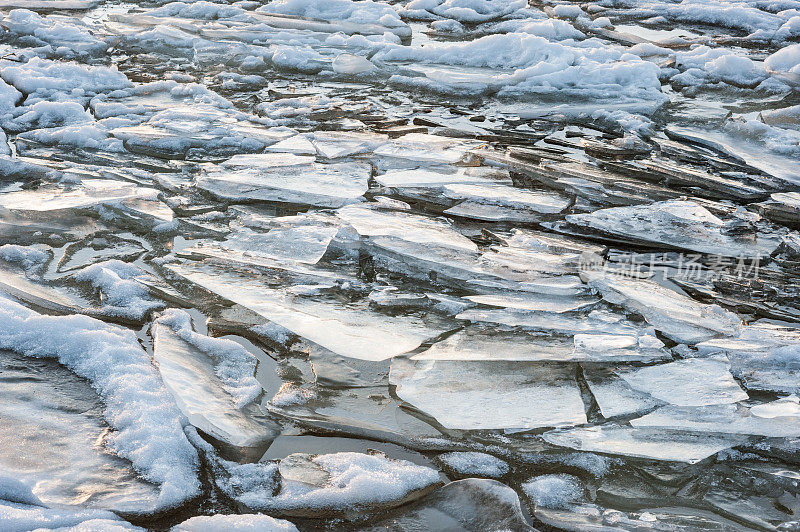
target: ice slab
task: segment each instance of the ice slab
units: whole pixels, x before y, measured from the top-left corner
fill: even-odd
[[[567,215],[566,220],[574,226],[590,228],[606,234],[644,243],[666,246],[726,257],[765,257],[774,251],[779,243],[778,239],[755,233],[752,238],[740,238],[726,233],[726,223],[701,205],[692,201],[667,201],[652,204],[604,209],[586,214]]]
[[[696,463],[723,450],[746,442],[747,438],[735,435],[724,436],[698,433],[666,431],[662,429],[640,428],[633,428],[611,424],[592,427],[581,427],[569,429],[562,429],[546,432],[542,437],[551,444],[583,451],[622,455],[640,458],[675,462]]]
[[[170,327],[157,321],[152,328],[154,343],[153,359],[158,364],[159,372],[181,411],[195,427],[224,444],[240,449],[244,453],[256,456],[264,451],[275,436],[274,429],[259,416],[254,416],[252,412],[238,408],[236,402],[217,375],[213,355],[202,350],[183,339]]]
[[[577,362],[575,361],[619,362],[628,361],[653,362],[669,358],[669,353],[662,349],[663,345],[653,336],[638,338],[634,336],[596,334],[592,335],[579,334],[572,337],[550,337],[521,333],[492,332],[481,329],[468,328],[434,344],[430,348],[411,357],[414,360],[450,360],[477,361],[484,360]]]
[[[389,381],[395,385],[398,396],[418,409],[430,415],[447,428],[472,430],[483,429],[527,429],[586,423],[585,409],[575,377],[575,366],[570,364],[561,365],[526,362],[494,361],[409,360],[395,357],[392,362]]]
[[[6,351],[0,351],[0,414],[4,422],[0,425],[0,469],[33,487],[33,494],[46,505],[87,507],[138,513],[145,513],[157,509],[158,487],[141,479],[129,462],[114,455],[102,443],[109,428],[103,417],[104,405],[88,383],[53,361],[35,360]]]
[[[361,515],[365,512],[395,507],[418,498],[441,484],[438,471],[406,461],[388,458],[381,453],[367,454],[352,452],[343,452],[323,455],[294,454],[287,457],[278,465],[279,489],[276,495],[266,494],[261,491],[244,491],[235,495],[236,499],[250,508],[274,512],[287,516],[312,517],[339,515]],[[245,482],[236,482],[241,486]]]
[[[167,268],[190,281],[228,300],[239,304],[250,309],[272,322],[316,344],[342,356],[377,361],[408,352],[420,346],[425,340],[435,337],[443,331],[429,328],[415,317],[396,317],[390,320],[365,308],[331,299],[316,299],[294,296],[288,291],[270,288],[256,278],[241,276],[191,264],[171,264]]]
[[[279,406],[272,404],[266,405],[270,412],[289,418],[302,425],[348,435],[394,442],[413,448],[428,439],[442,438],[442,432],[400,408],[400,403],[391,397],[387,387],[374,386],[361,388],[348,388],[339,393],[314,397],[298,404],[287,404]]]
[[[596,290],[610,303],[623,306],[626,310],[640,314],[656,329],[677,342],[692,344],[717,337],[736,335],[741,327],[741,320],[734,314],[718,306],[699,303],[691,298],[664,287],[652,281],[640,280],[593,271],[583,271],[581,277],[592,288]]]
[[[316,264],[326,252],[331,241],[336,235],[339,229],[334,226],[292,224],[274,228],[265,233],[254,231],[247,228],[242,228],[232,233],[223,241],[208,240],[199,242],[191,248],[185,249],[184,253],[223,258],[236,256],[243,262],[260,259],[267,263],[271,261],[293,263]]]
[[[700,353],[706,354],[723,353],[730,360],[733,374],[740,378],[747,389],[791,393],[800,393],[800,333],[799,329],[763,322],[757,322],[743,328],[741,333],[738,337],[714,339],[699,343],[696,347]]]
[[[733,378],[730,372],[730,365],[726,359],[709,359],[690,358],[664,364],[646,367],[620,375],[632,388],[649,394],[655,398],[679,406],[698,406],[728,404],[748,399],[748,395]]]
[[[506,462],[492,455],[486,453],[465,451],[461,452],[456,451],[442,454],[437,457],[441,462],[461,476],[476,476],[490,478],[498,478],[508,473],[509,467]]]
[[[635,389],[622,379],[610,368],[593,364],[583,364],[582,367],[585,380],[600,409],[602,415],[606,418],[636,414],[653,409],[663,403],[647,393]]]
[[[796,396],[790,396],[772,402],[751,406],[729,404],[697,407],[666,406],[630,422],[633,427],[649,427],[700,432],[753,435],[771,437],[800,437],[800,407]]]
[[[218,165],[207,166],[197,180],[198,187],[220,198],[241,202],[263,201],[336,208],[362,200],[371,171],[368,165],[358,162],[340,162],[325,164],[315,162],[313,157],[284,154],[266,153],[264,154],[238,155]]]
[[[473,252],[478,250],[477,245],[457,231],[446,221],[403,212],[391,211],[385,211],[369,206],[356,205],[342,208],[337,211],[337,216],[352,226],[362,237],[388,237],[419,245],[440,246]]]
[[[528,311],[545,312],[557,314],[584,310],[597,304],[600,300],[592,297],[546,296],[528,292],[506,293],[501,292],[493,294],[465,295],[465,299],[482,305]]]
[[[553,192],[534,191],[497,184],[492,185],[470,184],[449,184],[444,186],[444,194],[447,198],[460,202],[443,212],[448,215],[481,220],[529,223],[537,222],[560,213],[570,205],[570,200]]]
[[[393,512],[389,517],[363,529],[372,532],[393,528],[400,530],[421,530],[425,529],[448,530],[507,530],[515,532],[529,532],[534,530],[527,522],[522,511],[518,495],[509,487],[496,481],[483,479],[470,478],[449,483],[431,493],[419,501]]]

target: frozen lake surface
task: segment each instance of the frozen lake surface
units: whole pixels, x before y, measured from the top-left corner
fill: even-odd
[[[0,530],[594,530],[657,531],[797,530],[800,526],[800,3],[796,0],[278,0],[204,1],[0,0]]]

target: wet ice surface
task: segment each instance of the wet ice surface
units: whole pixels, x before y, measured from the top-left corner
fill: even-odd
[[[800,524],[800,325],[800,1],[616,1],[313,0],[144,2],[0,0],[0,529],[373,530],[793,530]]]

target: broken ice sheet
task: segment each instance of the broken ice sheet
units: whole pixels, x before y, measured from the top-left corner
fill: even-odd
[[[80,506],[138,513],[154,511],[159,493],[158,487],[140,479],[130,463],[111,454],[102,443],[109,428],[103,417],[104,405],[89,384],[55,362],[44,360],[35,360],[6,351],[0,351],[0,415],[4,421],[0,425],[0,468],[35,488],[33,492],[44,504],[60,506]]]
[[[413,360],[393,358],[390,373],[390,383],[396,386],[397,395],[415,408],[430,415],[447,428],[468,430],[489,429],[528,429],[586,423],[586,413],[575,376],[576,369],[573,364],[551,364],[531,362],[503,361]]]
[[[728,404],[748,399],[748,395],[732,377],[727,359],[707,358],[689,358],[665,364],[650,366],[619,374],[632,388],[649,394],[655,398],[679,406],[696,406]]]
[[[528,223],[538,222],[558,214],[567,208],[570,203],[568,199],[553,192],[535,191],[500,185],[449,184],[444,186],[444,196],[459,202],[443,212],[448,215],[480,220]]]
[[[596,290],[610,303],[623,306],[626,310],[639,314],[656,329],[677,342],[692,344],[722,336],[731,336],[737,334],[741,327],[741,320],[734,314],[718,306],[699,303],[693,299],[648,280],[640,280],[594,271],[583,271],[581,277],[592,288]]]
[[[154,230],[158,232],[172,229],[173,215],[171,210],[158,199],[159,191],[153,188],[141,187],[130,183],[108,179],[85,179],[77,183],[61,185],[45,185],[33,190],[20,190],[0,195],[0,214],[7,210],[12,217],[17,216],[37,217],[46,220],[88,214],[108,222],[140,230]]]
[[[725,449],[746,443],[748,438],[737,435],[722,435],[686,432],[647,428],[634,428],[610,424],[600,426],[553,430],[542,435],[543,439],[551,444],[578,450],[608,454],[616,454],[647,459],[681,462],[696,463]]]
[[[191,253],[196,255],[225,258],[239,257],[242,262],[262,260],[267,265],[270,261],[283,262],[297,262],[305,264],[316,264],[326,252],[331,241],[336,235],[339,229],[333,225],[290,223],[283,225],[276,219],[276,227],[265,233],[254,231],[245,227],[233,232],[223,241],[208,240],[200,241],[192,247],[182,251],[182,253]]]
[[[488,306],[559,314],[584,310],[596,305],[600,300],[590,297],[549,296],[523,291],[524,292],[499,292],[465,296],[464,298],[475,303]]]
[[[154,342],[153,360],[157,363],[160,375],[182,412],[196,428],[244,456],[259,457],[275,436],[274,430],[263,417],[256,414],[252,408],[240,409],[234,397],[216,374],[214,354],[204,351],[187,341],[166,322],[157,320],[152,327]],[[216,353],[225,352],[216,344]]]
[[[406,241],[410,243],[433,246],[440,246],[473,252],[477,252],[477,245],[457,231],[452,225],[443,220],[404,212],[382,210],[373,205],[355,205],[339,209],[336,214],[339,218],[351,225],[363,237],[389,237]]]
[[[293,295],[286,289],[271,288],[257,278],[243,276],[198,264],[171,264],[166,267],[178,275],[228,300],[248,308],[274,323],[305,339],[342,356],[377,361],[408,352],[417,348],[425,341],[440,334],[443,330],[428,327],[419,319],[413,316],[388,318],[370,310],[365,302],[364,305],[343,303],[335,298],[307,298]]]
[[[277,464],[267,463],[226,467],[233,478],[225,484],[227,494],[249,508],[287,516],[310,517],[334,516],[347,517],[363,516],[367,512],[395,507],[420,497],[442,484],[437,470],[407,461],[389,458],[381,453],[368,454],[353,452],[343,452],[334,454],[312,455],[297,453],[286,457]],[[265,487],[276,483],[278,488],[275,494]]]
[[[360,201],[367,190],[367,181],[371,173],[370,166],[360,162],[334,162],[326,164],[315,162],[314,157],[285,154],[266,153],[267,154],[237,155],[218,165],[206,165],[197,180],[197,187],[217,197],[235,202],[249,203],[254,201],[275,202],[336,208]]]
[[[764,257],[773,252],[779,243],[778,239],[762,233],[754,232],[746,238],[726,233],[726,222],[713,214],[700,204],[692,201],[667,201],[650,204],[599,210],[592,213],[568,215],[566,219],[568,223],[578,227],[586,227],[628,241],[666,246],[726,257]]]
[[[767,322],[756,322],[743,328],[737,337],[714,339],[697,344],[698,351],[703,354],[723,353],[730,361],[733,374],[740,378],[747,389],[791,393],[800,393],[800,330]]]
[[[166,158],[192,158],[228,156],[239,153],[252,153],[260,151],[265,147],[291,136],[294,132],[281,128],[271,129],[238,116],[234,112],[209,105],[182,106],[176,103],[175,108],[167,109],[158,112],[141,124],[115,128],[110,131],[112,136],[123,141],[125,148],[132,152]]]
[[[771,402],[750,406],[739,404],[715,405],[696,407],[674,406],[666,406],[630,422],[633,427],[650,427],[689,431],[753,435],[772,437],[800,437],[800,406],[795,395]]]
[[[386,386],[349,388],[319,394],[305,401],[294,404],[277,405],[270,403],[265,406],[270,412],[290,419],[301,425],[347,435],[393,442],[413,448],[429,439],[439,440],[444,435],[431,425],[411,414],[401,407],[401,402],[391,397]]]
[[[614,362],[629,361],[652,362],[669,358],[669,353],[662,349],[663,344],[653,336],[638,338],[634,335],[578,334],[573,337],[551,337],[520,332],[494,332],[482,328],[470,327],[433,344],[430,348],[411,357],[414,360],[451,360],[476,361],[483,360],[576,362],[577,361],[601,361]]]
[[[518,495],[509,487],[496,481],[484,479],[470,478],[446,484],[418,501],[392,512],[389,517],[363,529],[372,532],[389,529],[410,530],[436,529],[441,530],[506,530],[516,532],[526,532],[534,530],[527,522],[522,511]]]
[[[587,384],[604,418],[610,418],[640,413],[655,408],[663,403],[646,392],[638,391],[633,388],[616,374],[614,370],[608,367],[597,364],[582,364],[582,371]]]

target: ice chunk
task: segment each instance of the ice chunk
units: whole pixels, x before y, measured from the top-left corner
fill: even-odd
[[[360,201],[367,188],[367,181],[370,175],[370,167],[360,162],[340,162],[325,164],[315,162],[313,157],[267,153],[269,154],[238,155],[221,164],[207,167],[197,181],[198,187],[224,199],[242,202],[260,201],[279,202],[335,208]]]
[[[9,37],[20,39],[27,44],[33,44],[41,46],[51,46],[57,56],[69,58],[84,55],[104,53],[109,47],[107,43],[92,34],[88,27],[77,19],[51,16],[43,17],[27,9],[13,9],[4,20],[4,25],[9,33]]]
[[[173,527],[171,532],[216,532],[222,530],[233,532],[297,532],[297,528],[289,521],[278,519],[262,514],[234,514],[228,515],[217,514],[209,516],[195,516]]]
[[[566,219],[572,225],[591,228],[605,234],[637,242],[661,245],[727,257],[764,257],[773,252],[779,243],[776,239],[755,234],[755,240],[738,238],[725,233],[725,222],[694,201],[666,201],[651,204],[604,209],[587,214],[567,215]]]
[[[88,509],[78,510],[58,508],[50,508],[0,500],[0,520],[5,530],[11,531],[46,530],[68,530],[76,532],[90,532],[100,530],[107,532],[141,531],[145,529],[134,526],[122,520],[115,514],[109,511]]]
[[[280,472],[280,489],[274,497],[257,491],[237,493],[234,497],[249,508],[280,513],[287,516],[316,517],[323,515],[344,515],[397,506],[419,497],[441,484],[438,471],[403,460],[393,460],[381,454],[370,455],[352,452],[344,452],[324,455],[289,456],[285,460],[301,465],[298,471],[293,466]],[[319,471],[326,473],[320,477]]]
[[[446,210],[444,214],[481,220],[529,223],[540,221],[550,215],[558,214],[569,206],[569,200],[553,192],[533,191],[501,185],[447,184],[444,188],[444,195],[460,203]]]
[[[352,226],[362,237],[389,237],[417,244],[437,246],[442,246],[470,251],[477,251],[477,245],[467,238],[459,233],[447,222],[414,214],[392,211],[384,211],[367,206],[358,205],[345,207],[336,212],[337,216]]]
[[[586,423],[585,409],[575,378],[575,367],[570,364],[559,365],[527,362],[422,360],[412,361],[396,357],[391,364],[390,382],[396,386],[396,393],[400,398],[433,417],[445,427],[453,429],[522,429]],[[534,409],[530,405],[540,405]]]
[[[745,326],[737,337],[708,340],[697,344],[698,351],[704,354],[723,353],[730,359],[733,373],[742,380],[745,387],[749,389],[791,393],[800,393],[799,377],[800,373],[800,330],[792,327],[787,327],[764,322],[757,322],[749,326]]]
[[[598,426],[556,430],[544,433],[542,437],[549,443],[578,450],[611,454],[617,454],[648,459],[690,463],[696,463],[725,449],[745,443],[747,439],[741,436],[731,435],[720,435],[666,431],[662,429],[634,428],[610,424]]]
[[[541,361],[605,361],[609,362],[630,361],[651,362],[669,358],[669,354],[662,349],[663,345],[654,336],[638,338],[634,335],[577,334],[572,339],[561,337],[550,338],[539,335],[520,333],[489,332],[481,329],[469,328],[458,332],[441,341],[435,343],[428,349],[411,357],[414,360],[476,360]]]
[[[394,442],[412,447],[420,442],[441,437],[442,433],[432,426],[401,408],[400,403],[390,395],[386,386],[371,386],[360,388],[347,388],[340,394],[333,394],[328,391],[322,397],[311,394],[301,397],[297,404],[284,404],[277,408],[272,402],[266,406],[270,411],[293,420],[304,425],[355,436]],[[292,390],[304,389],[292,384]],[[363,383],[355,383],[363,387]]]
[[[721,336],[737,334],[741,326],[741,320],[734,314],[716,305],[703,304],[651,281],[634,279],[591,271],[584,271],[581,276],[592,288],[600,292],[605,300],[624,307],[629,311],[641,314],[651,325],[676,342],[691,344]]]
[[[18,66],[6,66],[0,69],[0,76],[7,83],[13,86],[21,92],[27,95],[34,93],[46,94],[54,92],[68,92],[79,89],[82,94],[93,94],[131,87],[132,84],[125,75],[114,68],[98,66],[87,66],[74,63],[54,61],[34,57],[28,62]]]
[[[268,146],[293,135],[293,131],[285,128],[268,128],[258,123],[257,118],[225,108],[216,102],[194,104],[175,102],[173,107],[158,111],[144,122],[137,125],[127,125],[115,128],[110,131],[111,135],[121,140],[129,151],[171,159],[213,157],[226,156],[259,152]]]
[[[184,434],[181,415],[133,332],[83,316],[56,317],[40,315],[8,299],[0,298],[0,349],[12,350],[34,358],[54,358],[91,383],[105,403],[104,417],[114,431],[106,435],[106,447],[122,457],[129,459],[145,479],[162,487],[157,502],[158,507],[171,507],[199,494],[199,482],[197,478],[198,456]],[[51,334],[42,335],[44,329]]]
[[[446,484],[417,502],[402,507],[392,513],[385,519],[364,528],[365,531],[374,532],[393,528],[404,530],[506,530],[517,532],[530,532],[534,530],[527,522],[522,511],[518,495],[514,490],[505,485],[493,480],[470,478]]]
[[[309,0],[273,0],[260,8],[259,12],[297,16],[334,22],[345,22],[355,27],[384,26],[386,31],[394,31],[401,35],[410,35],[410,30],[400,18],[394,8],[390,5],[370,0],[334,0],[327,2],[323,5]]]
[[[679,406],[697,406],[727,404],[748,399],[747,395],[732,377],[727,359],[704,359],[692,358],[643,368],[627,373],[622,373],[621,377],[633,388],[650,394],[657,399]]]
[[[591,297],[580,298],[576,297],[554,296],[545,296],[528,292],[485,294],[465,296],[465,299],[487,306],[516,309],[528,311],[547,312],[556,314],[577,311],[596,305],[599,300]]]
[[[540,507],[558,509],[564,509],[574,504],[582,501],[585,497],[585,489],[578,478],[571,475],[543,475],[534,478],[521,485],[522,490],[532,501],[535,507]]]
[[[505,461],[488,454],[477,452],[450,452],[439,455],[438,458],[441,462],[461,476],[475,476],[493,478],[503,477],[509,470],[509,466]]]
[[[149,292],[145,286],[135,280],[144,274],[143,270],[134,265],[117,260],[111,260],[92,265],[84,268],[75,274],[75,281],[90,283],[94,289],[102,293],[102,307],[97,311],[103,314],[135,320],[141,320],[149,311],[163,307],[163,303],[154,300],[149,296]]]
[[[374,361],[383,360],[415,349],[429,338],[434,337],[443,331],[428,328],[414,317],[396,317],[390,320],[365,308],[346,304],[336,300],[312,299],[295,296],[281,290],[269,288],[257,279],[245,278],[192,265],[173,265],[166,266],[174,272],[220,296],[250,309],[267,319],[316,344],[342,356]]]
[[[340,229],[333,225],[288,223],[284,225],[278,225],[267,233],[258,232],[243,228],[231,234],[223,241],[199,241],[195,246],[183,251],[194,255],[227,258],[237,257],[241,262],[260,260],[267,264],[271,261],[293,263],[316,264],[326,252],[331,241]]]
[[[2,401],[0,412],[3,422],[0,428],[0,470],[33,487],[33,495],[23,500],[6,496],[0,498],[23,503],[40,505],[77,506],[143,513],[155,510],[158,497],[158,487],[141,480],[128,462],[115,456],[101,445],[97,445],[109,428],[103,418],[103,404],[87,383],[53,361],[31,361],[20,355],[4,351],[0,355],[0,394]]]
[[[489,91],[507,95],[558,93],[580,98],[609,99],[613,97],[617,101],[648,100],[662,102],[667,98],[661,93],[657,67],[650,63],[638,60],[619,61],[622,52],[598,43],[587,46],[571,46],[569,42],[553,43],[542,37],[524,33],[491,34],[470,41],[448,42],[434,42],[409,46],[389,45],[380,50],[370,59],[374,62],[412,61],[425,65],[443,65],[439,68],[423,67],[418,71],[427,77],[422,78],[397,75],[390,79],[399,84],[432,89],[444,93],[462,92],[477,94]]]
[[[602,367],[592,364],[583,364],[582,368],[587,384],[599,407],[602,415],[606,418],[635,414],[652,409],[663,403],[644,392],[635,390],[622,379],[612,370],[606,367]]]
[[[767,71],[795,85],[800,84],[800,44],[793,44],[783,48],[769,56],[763,63]]]
[[[153,324],[154,350],[153,356],[166,387],[170,390],[178,406],[193,425],[208,435],[240,452],[257,456],[263,452],[275,436],[272,428],[261,418],[248,409],[240,411],[241,393],[247,393],[250,400],[254,398],[250,388],[257,387],[260,393],[260,385],[254,382],[245,389],[230,382],[231,378],[223,379],[219,377],[215,357],[224,361],[231,353],[246,360],[230,343],[243,350],[238,344],[210,338],[197,340],[185,326],[174,330],[171,325],[176,325],[181,316],[173,311]],[[182,336],[194,339],[209,350],[204,350],[186,340]],[[254,365],[251,361],[249,378],[253,380]],[[237,370],[241,373],[246,367],[240,368],[230,367],[229,372]]]
[[[770,402],[749,407],[742,405],[717,405],[697,407],[666,406],[642,417],[630,421],[633,427],[648,427],[729,434],[757,435],[771,437],[797,437],[800,433],[800,408],[796,395]]]

